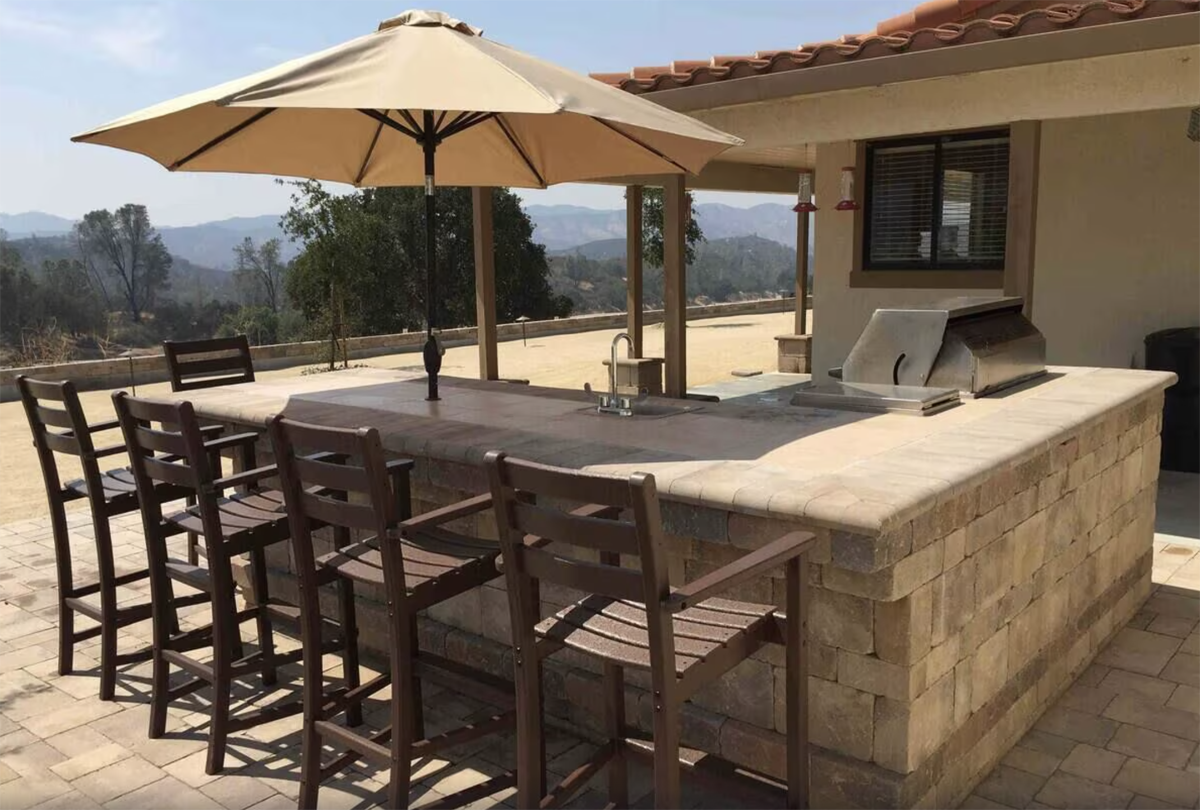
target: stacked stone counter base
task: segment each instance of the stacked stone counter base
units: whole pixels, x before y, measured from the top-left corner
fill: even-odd
[[[1149,595],[1162,403],[1159,395],[1112,414],[1048,450],[949,500],[896,533],[895,544],[912,551],[897,563],[873,572],[850,571],[835,564],[856,562],[853,539],[835,536],[833,564],[824,566],[809,625],[818,648],[813,657],[814,803],[818,806],[956,807],[1139,608]]]
[[[874,534],[853,519],[861,510],[850,499],[841,519],[827,521],[811,513],[774,517],[660,490],[674,583],[693,580],[799,526],[816,532],[820,540],[808,567],[812,598],[808,627],[812,806],[822,807],[956,807],[1078,675],[1149,596],[1164,379],[1127,372],[1105,372],[1047,384],[1038,393],[960,425],[867,459],[889,483],[913,477],[902,466],[965,458],[959,471],[947,470],[937,490],[897,506]],[[780,777],[784,773],[785,685],[782,650],[770,648],[744,662],[694,699],[683,719],[683,743]],[[420,628],[423,648],[511,679],[507,599],[501,579],[429,611]],[[447,447],[414,439],[395,423],[406,444],[385,447],[415,457],[414,510],[425,511],[487,490],[472,448],[447,455]],[[591,660],[564,650],[546,663],[546,706],[551,719],[599,736],[600,672]],[[628,722],[647,732],[652,725],[646,673],[628,670]],[[360,625],[367,647],[385,649],[382,594],[362,593]],[[730,599],[783,603],[782,571],[731,591]],[[288,550],[280,548],[271,557],[273,589],[294,591]],[[483,513],[453,527],[483,537],[497,537],[493,517]],[[543,588],[544,612],[571,603],[579,594],[549,586]],[[987,446],[993,427],[1010,431],[1003,453]],[[851,476],[821,478],[843,485]],[[287,406],[308,417],[293,398]]]

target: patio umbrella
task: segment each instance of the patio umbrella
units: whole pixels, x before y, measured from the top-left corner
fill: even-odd
[[[541,188],[554,183],[626,176],[697,173],[712,157],[742,140],[643,99],[483,38],[479,29],[436,11],[409,11],[381,23],[374,33],[246,77],[161,103],[74,137],[73,141],[112,146],[146,155],[172,171],[263,173],[375,186],[425,185],[427,221],[427,338],[423,354],[429,378],[429,399],[436,401],[440,351],[434,336],[436,321],[435,175],[443,185]]]

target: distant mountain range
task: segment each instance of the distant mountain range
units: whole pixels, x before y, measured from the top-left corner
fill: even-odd
[[[535,224],[535,238],[552,251],[613,239],[625,239],[625,211],[621,209],[596,209],[566,205],[545,206],[531,205],[524,208]],[[720,239],[743,236],[757,236],[795,248],[796,240],[796,217],[790,206],[772,203],[761,204],[750,208],[739,208],[718,203],[698,203],[694,210],[699,224],[707,239]]]
[[[235,246],[248,236],[258,243],[274,238],[280,238],[284,259],[291,259],[299,250],[299,245],[289,240],[280,228],[278,214],[252,217],[239,217],[180,227],[158,227],[169,252],[198,265],[225,270],[232,270]],[[612,258],[624,254],[625,214],[623,209],[595,209],[570,205],[530,205],[525,208],[535,226],[534,235],[552,254],[586,246],[589,258]],[[748,208],[738,208],[717,203],[702,203],[695,206],[696,216],[706,237],[711,240],[745,236],[757,236],[794,248],[796,239],[795,216],[788,205],[767,203]],[[69,234],[74,220],[40,212],[18,214],[0,214],[0,226],[12,240]]]
[[[198,265],[223,270],[232,270],[234,261],[234,247],[250,236],[257,244],[279,237],[284,259],[290,259],[299,252],[299,246],[289,240],[280,228],[278,215],[263,215],[254,217],[238,217],[190,226],[171,227],[167,226],[157,227],[170,253]],[[72,230],[75,221],[42,212],[29,212],[13,215],[0,213],[0,228],[6,232],[9,239],[62,236]]]

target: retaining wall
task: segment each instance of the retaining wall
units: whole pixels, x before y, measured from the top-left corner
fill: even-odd
[[[161,353],[129,358],[115,358],[16,368],[0,369],[0,403],[19,399],[14,379],[22,374],[38,379],[55,380],[70,379],[82,390],[93,390],[166,381],[168,377],[165,357]],[[251,347],[256,370],[270,370],[314,363],[326,350],[328,341],[308,341]],[[525,333],[530,337],[621,328],[627,324],[626,314],[622,312],[586,315],[550,320],[525,322]],[[425,340],[424,332],[408,332],[396,334],[348,338],[348,353],[353,360],[396,353],[419,352]],[[687,307],[687,319],[694,320],[748,314],[793,311],[795,298],[784,298]],[[478,342],[477,328],[473,326],[442,330],[439,335],[446,346],[474,345]],[[497,333],[499,341],[517,340],[523,337],[521,323],[498,324]],[[663,319],[663,310],[647,310],[644,315],[644,324],[660,323]]]

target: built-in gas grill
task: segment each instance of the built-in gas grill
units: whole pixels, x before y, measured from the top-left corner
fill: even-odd
[[[1020,297],[966,297],[947,300],[927,307],[876,310],[842,367],[829,371],[833,381],[811,383],[792,397],[793,405],[869,411],[892,411],[926,415],[954,406],[962,396],[986,396],[1045,373],[1045,339],[1022,313],[1023,301]]]

